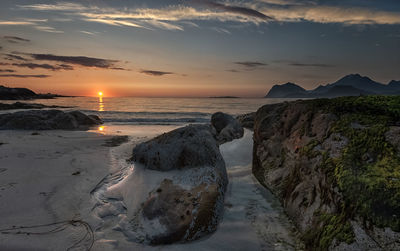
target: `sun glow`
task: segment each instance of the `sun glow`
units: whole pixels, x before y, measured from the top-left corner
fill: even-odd
[[[98,92],[98,96],[101,97],[103,96],[103,92],[99,91],[101,92]]]

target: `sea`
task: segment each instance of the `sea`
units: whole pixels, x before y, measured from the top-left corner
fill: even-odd
[[[60,110],[79,110],[86,114],[92,114],[97,115],[104,121],[105,125],[171,125],[178,126],[193,123],[205,123],[209,121],[212,114],[219,111],[227,113],[234,116],[257,111],[257,109],[266,104],[270,104],[288,101],[292,99],[245,98],[155,98],[133,97],[63,97],[59,98],[22,101],[29,103],[40,103],[46,105],[69,106]],[[15,101],[7,101],[7,103],[11,103]],[[2,111],[6,113],[11,111]]]

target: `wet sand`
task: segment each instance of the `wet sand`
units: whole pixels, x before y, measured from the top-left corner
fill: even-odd
[[[190,243],[153,247],[131,242],[123,232],[115,228],[119,221],[119,214],[111,215],[106,219],[99,218],[95,209],[99,202],[99,198],[94,191],[104,185],[104,180],[126,168],[131,168],[135,166],[125,161],[130,157],[133,145],[161,133],[175,128],[171,126],[129,126],[106,127],[101,131],[96,130],[87,132],[67,131],[0,131],[0,166],[0,250],[89,250],[172,250],[293,250],[297,242],[291,231],[292,227],[275,198],[264,188],[260,186],[251,173],[252,136],[250,131],[246,131],[245,137],[222,145],[220,149],[226,163],[230,181],[226,198],[224,218],[216,232],[209,237]],[[111,140],[112,135],[129,135],[129,141],[119,146],[111,147],[107,143]]]

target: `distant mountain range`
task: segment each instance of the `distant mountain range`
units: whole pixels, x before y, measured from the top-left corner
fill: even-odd
[[[300,86],[293,83],[288,83],[280,85],[274,85],[265,97],[268,98],[332,98],[342,96],[376,95],[378,94],[383,95],[400,95],[400,81],[392,80],[389,84],[384,84],[374,81],[367,77],[356,74],[350,74],[331,84],[322,85],[312,90],[306,90]]]

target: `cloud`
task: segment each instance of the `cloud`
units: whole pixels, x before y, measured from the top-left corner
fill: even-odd
[[[140,73],[141,73],[153,76],[161,76],[165,75],[174,74],[173,72],[157,71],[153,70],[141,70]]]
[[[15,70],[9,69],[0,69],[0,72],[6,72],[10,73],[15,72]]]
[[[186,22],[206,21],[235,22],[243,24],[261,24],[271,22],[303,22],[326,23],[337,23],[346,25],[391,24],[400,24],[400,12],[380,10],[364,7],[323,5],[319,0],[270,0],[242,1],[234,3],[223,1],[196,0],[198,1],[183,1],[183,4],[175,5],[169,5],[163,8],[124,8],[98,7],[93,4],[87,5],[65,2],[50,4],[19,5],[19,8],[32,10],[53,12],[71,19],[80,19],[84,21],[101,23],[114,26],[139,28],[153,30],[153,28],[169,30],[183,31]],[[40,25],[36,22],[22,21],[0,21],[0,25],[18,25],[27,24],[34,25],[36,29],[48,32],[63,32],[51,27]],[[194,28],[199,25],[195,24],[197,26],[187,25]]]
[[[228,21],[259,24],[270,20],[266,15],[250,8],[206,1],[202,1],[200,6],[208,8],[196,8],[184,5],[170,5],[164,8],[130,8],[132,9],[100,8],[92,5],[86,6],[79,4],[66,3],[48,4],[19,5],[20,8],[41,11],[56,11],[61,12],[66,15],[78,17],[85,21],[102,23],[115,26],[124,26],[149,29],[148,25],[161,29],[170,30],[184,30],[180,24],[188,24],[187,21],[195,25],[188,25],[194,27],[199,26],[191,21],[201,20],[215,20],[224,22]]]
[[[74,70],[74,67],[71,65],[76,65],[86,67],[90,67],[107,69],[114,70],[125,70],[129,71],[129,69],[122,68],[117,64],[121,62],[118,60],[114,60],[81,56],[64,56],[49,54],[35,54],[13,51],[12,54],[4,54],[6,55],[5,59],[10,60],[17,60],[24,61],[24,63],[0,63],[0,65],[11,65],[17,67],[21,67],[33,69],[39,68],[53,71],[68,70]],[[60,63],[53,65],[46,63],[42,64],[35,62],[28,62],[33,60],[40,61],[52,61]],[[31,58],[29,59],[19,55],[29,56]]]
[[[288,65],[292,66],[305,67],[323,67],[321,68],[330,67],[334,67],[334,65],[324,64],[320,64],[316,63],[312,64],[311,62],[311,64],[297,63],[292,63]]]
[[[316,5],[318,0],[257,0],[260,2],[267,3],[265,4],[277,5],[281,5],[285,6],[290,5]]]
[[[23,78],[47,78],[52,76],[49,75],[27,75],[11,74],[0,74],[0,77],[6,77]]]
[[[278,7],[273,8],[269,7],[261,8],[261,12],[262,12],[281,22],[300,22],[305,21],[317,23],[339,23],[347,25],[357,25],[362,24],[366,25],[379,24],[400,24],[400,12],[381,11],[367,8],[330,6],[312,5],[308,6],[300,6]]]
[[[99,32],[92,32],[81,30],[82,31],[78,31],[81,33],[91,35],[95,35]]]
[[[65,32],[56,29],[56,28],[48,26],[34,26],[35,29],[41,31],[52,33],[63,33]]]
[[[5,59],[10,60],[15,60],[28,61],[28,59],[24,58],[24,57],[12,54],[6,54],[5,53],[6,57]]]
[[[155,20],[145,20],[146,23],[158,28],[166,30],[177,30],[182,31],[184,30],[181,26],[172,24],[166,22]]]
[[[82,5],[77,3],[61,2],[59,2],[55,4],[42,4],[22,5],[16,5],[19,7],[25,9],[37,10],[42,11],[50,11],[48,10],[55,11],[77,11],[84,10],[87,8]]]
[[[251,8],[244,7],[232,5],[228,5],[221,3],[209,1],[203,1],[206,5],[219,10],[223,10],[224,11],[242,15],[260,19],[265,20],[272,20],[272,18],[258,11]]]
[[[7,41],[12,43],[25,42],[30,42],[30,40],[28,39],[23,38],[14,36],[3,36],[3,38],[7,40]]]
[[[261,62],[253,61],[240,61],[238,62],[233,62],[236,64],[244,66],[247,68],[255,68],[260,67],[268,65],[266,64]]]
[[[324,68],[335,67],[335,65],[322,63],[307,63],[294,61],[288,60],[277,60],[272,62],[277,63],[283,63],[290,66],[301,67],[317,67]]]
[[[239,70],[233,69],[229,69],[225,71],[235,73],[241,72]]]
[[[39,68],[44,69],[55,71],[64,70],[73,70],[73,67],[69,65],[65,64],[55,65],[45,64],[27,63],[13,63],[12,66],[21,67],[23,67],[33,69]]]
[[[0,25],[32,25],[36,24],[34,22],[24,21],[8,21],[0,20]]]
[[[64,63],[82,66],[87,67],[91,67],[107,69],[122,70],[126,70],[124,69],[115,65],[117,63],[121,61],[107,59],[97,58],[82,56],[62,56],[50,54],[30,54],[31,57],[36,60],[54,61]]]
[[[37,30],[46,32],[57,33],[63,33],[65,32],[56,29],[56,28],[44,25],[41,23],[49,21],[46,19],[21,19],[19,20],[7,20],[9,21],[0,20],[0,26],[3,25],[12,25],[16,26],[17,25],[26,26],[30,26]],[[23,40],[18,40],[18,37],[8,37],[11,38],[7,41],[12,42],[25,41]],[[28,42],[30,41],[26,41],[24,42]]]
[[[83,19],[86,21],[93,22],[102,23],[115,26],[126,26],[140,28],[145,28],[145,27],[135,23],[131,21],[127,21],[115,20],[107,18],[87,18]]]
[[[223,28],[213,27],[211,29],[219,33],[226,34],[231,34],[231,33],[230,31]]]

